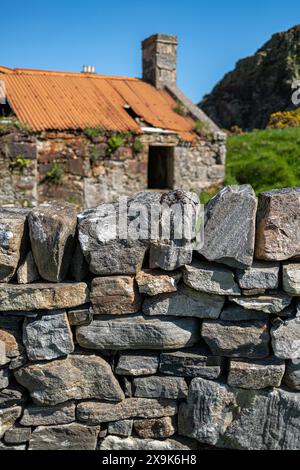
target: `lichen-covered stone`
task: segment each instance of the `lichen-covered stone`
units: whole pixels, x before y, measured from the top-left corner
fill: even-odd
[[[105,315],[137,313],[140,309],[141,305],[141,301],[136,283],[133,276],[113,276],[109,277],[102,277],[94,278],[91,285],[91,289],[90,300],[91,300],[94,314],[100,314]]]
[[[283,288],[285,292],[292,296],[300,296],[300,263],[286,263],[284,264],[283,265]]]
[[[159,317],[151,318],[136,314],[138,315],[123,316],[119,317],[113,316],[101,317],[101,320],[95,319],[90,325],[77,327],[76,332],[77,341],[80,346],[87,349],[104,350],[151,349],[157,350],[162,349],[178,349],[193,345],[199,338],[199,325],[196,319],[191,318]]]
[[[168,416],[173,416],[177,414],[177,404],[176,400],[157,399],[137,398],[128,398],[119,403],[84,402],[79,403],[77,406],[77,419],[82,422],[94,425],[107,422],[139,418],[154,418]]]
[[[230,297],[231,301],[239,305],[245,309],[256,310],[267,313],[272,314],[279,314],[290,305],[292,301],[292,297],[284,293],[278,292],[259,296],[250,297]]]
[[[172,436],[176,433],[176,426],[174,417],[161,417],[163,418],[149,419],[140,419],[134,420],[134,430],[138,436],[144,439],[164,439],[168,438]]]
[[[257,205],[257,200],[253,189],[248,185],[241,186],[227,186],[216,195],[208,204],[205,209],[205,214],[206,220],[204,232],[204,245],[200,252],[207,260],[226,264],[232,267],[245,268],[251,266],[253,261],[255,234],[255,224]]]
[[[300,358],[298,359],[293,359],[289,361],[287,361],[286,370],[284,378],[284,384],[288,386],[291,390],[300,391]]]
[[[43,406],[52,406],[74,399],[80,400],[87,399],[96,399],[112,401],[119,401],[123,399],[124,395],[117,381],[113,375],[109,364],[102,358],[95,356],[85,356],[75,355],[59,360],[37,364],[29,364],[15,372],[15,377],[19,383],[29,390],[31,397],[36,404]]]
[[[300,450],[300,395],[276,388],[256,391],[233,388],[223,384],[196,378],[191,383],[187,403],[181,405],[179,416],[179,434],[197,439],[200,443],[215,446],[243,450]]]
[[[270,387],[280,387],[285,370],[285,361],[279,359],[274,357],[253,361],[239,360],[231,360],[230,363],[228,378],[228,384],[233,387],[248,389],[262,389]]]
[[[97,438],[100,431],[100,426],[87,426],[77,423],[72,423],[70,424],[55,426],[41,426],[36,428],[31,435],[29,446],[29,450],[87,450],[96,450]]]
[[[40,406],[28,405],[24,410],[22,418],[19,423],[23,426],[36,426],[66,424],[68,424],[75,421],[75,411],[76,407],[74,402],[69,402],[54,406]]]
[[[77,223],[77,215],[74,206],[68,203],[60,201],[51,201],[43,204],[33,209],[30,213],[28,217],[29,228],[31,245],[34,258],[36,264],[40,275],[44,279],[51,282],[62,282],[65,278],[70,265],[72,255],[75,248],[75,238]]]
[[[234,273],[229,268],[213,263],[196,261],[190,265],[186,265],[183,270],[183,279],[185,284],[189,287],[200,292],[218,295],[240,295],[240,289],[234,279]]]
[[[37,283],[35,284],[22,285],[6,284],[0,284],[0,303],[2,311],[19,311],[50,310],[60,309],[74,307],[84,304],[89,300],[89,292],[86,283],[62,283],[58,284],[44,283]]]
[[[108,432],[109,434],[118,436],[123,437],[127,437],[131,435],[133,426],[133,420],[119,420],[121,421],[116,421],[108,424]]]
[[[13,277],[17,269],[19,262],[24,255],[27,247],[28,238],[27,217],[29,211],[25,209],[13,208],[1,208],[0,211],[0,282],[9,282]]]
[[[271,330],[272,344],[273,349],[275,356],[284,359],[296,359],[300,358],[300,316],[295,318],[286,320],[281,322],[277,325],[273,326]]]
[[[74,351],[74,346],[72,333],[66,312],[62,310],[57,310],[48,314],[44,312],[36,318],[26,318],[23,325],[23,340],[28,358],[32,361],[39,361],[55,359],[69,354]]]
[[[257,259],[281,261],[296,257],[300,255],[300,236],[299,232],[300,218],[300,188],[288,188],[269,191],[260,194],[257,217],[256,244],[255,255]]]
[[[271,289],[276,290],[279,286],[279,282],[280,264],[276,262],[270,263],[264,262],[254,261],[251,267],[244,270],[237,270],[237,279],[240,287],[245,290],[262,289],[262,290]]]
[[[13,426],[17,419],[21,416],[22,410],[21,406],[17,406],[15,407],[0,409],[0,440],[5,433],[5,432]]]
[[[151,375],[156,374],[159,366],[159,358],[157,353],[153,352],[138,352],[129,352],[120,354],[119,360],[115,370],[116,374],[121,375],[134,376]]]
[[[142,439],[130,437],[125,439],[115,436],[107,436],[101,444],[100,449],[104,451],[112,450],[116,451],[121,450],[132,451],[143,450],[147,450],[151,451],[156,450],[164,451],[173,450],[179,451],[186,450],[196,450],[197,448],[196,444],[192,441],[183,439],[185,438],[160,440],[148,439]]]
[[[201,334],[204,340],[215,355],[229,357],[237,357],[253,359],[258,358],[266,358],[269,354],[269,344],[270,336],[268,330],[268,322],[259,320],[238,321],[216,320],[208,320],[203,322]]]
[[[150,377],[145,377],[135,378],[133,381],[134,395],[135,397],[152,398],[181,399],[183,399],[187,397],[188,388],[184,378],[176,377],[171,377],[154,376]]]
[[[168,272],[163,271],[158,269],[152,270],[149,269],[138,272],[136,276],[136,281],[138,285],[139,291],[142,294],[153,296],[164,293],[169,293],[177,291],[177,285],[183,274],[180,271]]]
[[[143,304],[143,310],[144,314],[153,316],[164,315],[201,318],[218,318],[225,303],[225,296],[211,295],[200,292],[185,286],[178,286],[178,292],[169,294],[162,294],[152,297],[146,298]]]
[[[213,356],[208,348],[204,346],[197,347],[182,350],[180,351],[162,352],[160,356],[160,364],[159,371],[163,374],[174,376],[191,377],[201,377],[209,379],[216,379],[220,376],[222,368],[222,358],[219,356]]]
[[[36,281],[40,279],[39,274],[31,251],[29,252],[28,252],[24,260],[19,267],[17,271],[17,278],[18,284],[28,284]]]

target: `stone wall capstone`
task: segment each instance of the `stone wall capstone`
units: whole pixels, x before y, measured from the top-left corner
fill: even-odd
[[[204,245],[196,247],[195,240],[177,240],[174,234],[177,225],[172,218],[169,239],[159,231],[154,241],[144,225],[144,239],[135,239],[132,231],[126,240],[113,235],[113,206],[86,210],[77,216],[71,204],[52,201],[27,210],[8,208],[0,210],[0,450],[200,450],[210,447],[230,449],[285,450],[300,450],[300,273],[299,250],[300,217],[299,188],[271,191],[256,197],[250,186],[224,188],[205,208]],[[156,193],[139,193],[129,199],[134,202],[142,202],[146,208],[143,217],[130,215],[125,221],[141,228],[151,211],[151,205],[173,200],[197,213],[199,204],[194,194],[176,191],[163,196]],[[159,228],[164,228],[166,221],[159,219]],[[151,268],[154,258],[160,263]],[[194,218],[187,221],[193,227]]]

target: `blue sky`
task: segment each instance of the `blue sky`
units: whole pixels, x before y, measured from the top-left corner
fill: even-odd
[[[141,76],[141,62],[140,43],[143,38],[158,32],[179,35],[178,84],[192,100],[197,101],[214,86],[225,73],[233,68],[236,61],[255,52],[274,32],[283,31],[300,22],[300,0],[187,0],[183,1],[159,0],[98,1],[94,0],[75,1],[65,0],[26,0],[15,0],[11,2],[1,2],[1,28],[2,44],[0,56],[0,64],[13,67],[41,68],[59,70],[80,71],[83,64],[95,65],[98,73],[134,76]]]

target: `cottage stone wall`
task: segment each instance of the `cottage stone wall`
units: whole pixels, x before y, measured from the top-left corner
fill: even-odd
[[[300,268],[299,257],[300,189],[277,190],[264,193],[257,199],[250,186],[224,188],[206,207],[204,246],[195,245],[194,239],[150,238],[121,240],[108,235],[107,228],[111,226],[114,206],[111,213],[101,211],[101,207],[81,213],[78,219],[72,205],[65,203],[44,204],[32,209],[1,209],[0,249],[0,450],[16,449],[155,450],[178,450],[211,448],[300,450]],[[198,195],[176,191],[163,196],[167,205],[172,202],[193,209],[190,214],[199,213]],[[161,204],[161,195],[142,192],[133,199],[150,209],[153,204]],[[191,214],[190,225],[195,226],[195,217]]]
[[[182,143],[175,134],[146,134],[139,136],[128,135],[124,137],[122,145],[113,152],[109,153],[108,146],[109,135],[89,136],[81,132],[46,132],[34,134],[14,130],[1,133],[0,139],[0,168],[1,172],[0,193],[0,204],[30,207],[51,199],[60,199],[74,204],[79,208],[88,208],[103,202],[110,202],[122,195],[129,195],[147,189],[148,145],[161,145],[174,147],[174,187],[198,192],[209,187],[221,184],[224,178],[225,158],[226,151],[224,137],[216,133],[208,139],[202,138],[193,144]],[[134,151],[133,143],[138,139],[144,146],[140,151]]]

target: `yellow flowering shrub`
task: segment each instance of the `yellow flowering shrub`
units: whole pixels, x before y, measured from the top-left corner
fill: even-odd
[[[300,108],[290,111],[273,113],[270,117],[270,119],[268,125],[269,128],[281,129],[285,128],[296,127],[300,126]]]

